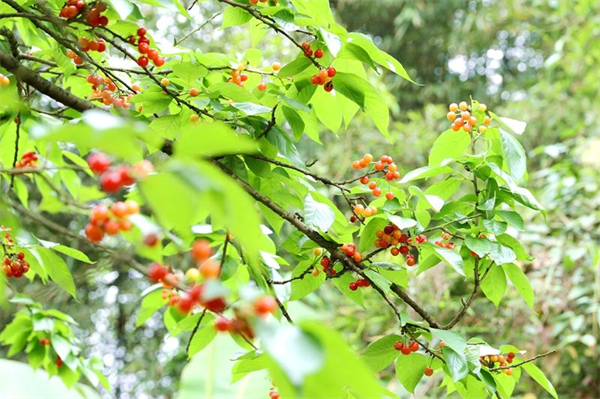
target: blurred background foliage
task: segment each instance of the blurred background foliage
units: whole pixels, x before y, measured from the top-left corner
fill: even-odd
[[[526,229],[519,238],[536,259],[525,267],[536,294],[534,314],[511,286],[498,310],[482,296],[472,307],[461,328],[468,335],[475,332],[496,346],[509,342],[533,355],[555,348],[558,352],[539,363],[563,398],[600,398],[599,331],[600,255],[600,14],[597,0],[446,0],[442,2],[418,0],[331,0],[337,20],[350,30],[371,34],[378,45],[399,59],[420,87],[390,75],[371,75],[371,82],[387,90],[393,119],[390,129],[395,143],[389,144],[366,119],[356,118],[347,130],[321,132],[323,147],[311,141],[302,141],[299,148],[306,158],[317,160],[314,169],[334,180],[351,174],[350,161],[366,152],[392,155],[404,172],[426,164],[428,150],[437,134],[447,129],[446,104],[476,98],[500,115],[529,123],[521,141],[529,153],[528,186],[548,211],[547,219],[533,218],[525,211]],[[188,336],[167,337],[159,314],[137,329],[134,316],[139,305],[139,296],[148,283],[137,274],[105,260],[94,265],[72,264],[81,300],[78,304],[54,287],[31,284],[18,288],[38,300],[72,315],[80,324],[78,332],[87,353],[103,358],[114,395],[120,398],[174,397],[179,387]],[[358,351],[383,334],[396,332],[394,320],[387,312],[379,312],[377,296],[367,296],[367,310],[363,310],[343,298],[330,284],[308,298],[304,314],[331,323]],[[435,271],[411,277],[410,292],[442,321],[450,320],[470,288]],[[164,49],[223,8],[210,2],[202,2],[192,10],[192,23],[173,11],[145,8],[145,26],[156,31]],[[242,55],[252,45],[246,27],[222,30],[219,16],[188,39],[190,48]],[[284,63],[294,58],[296,51],[269,33],[259,45],[267,62],[278,60]],[[522,398],[541,398],[549,396],[525,376],[515,392]],[[402,392],[390,369],[381,374],[393,392]],[[44,239],[58,239],[36,225],[26,225],[27,230]],[[5,308],[0,315],[0,326],[12,316]],[[81,229],[84,219],[71,222],[70,228]],[[199,368],[195,378],[209,371],[210,367]],[[444,391],[431,390],[428,395],[445,396]],[[423,397],[427,387],[421,387],[415,397]],[[425,384],[440,384],[430,378]]]

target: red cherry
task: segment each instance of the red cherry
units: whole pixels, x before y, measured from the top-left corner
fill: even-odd
[[[409,253],[409,249],[408,246],[404,246],[404,245],[400,247],[399,252],[404,255],[408,254]]]
[[[101,175],[100,181],[100,185],[103,191],[108,193],[112,193],[116,192],[121,189],[122,185],[122,181],[120,173],[113,171],[107,171]]]
[[[112,214],[117,218],[121,218],[125,217],[128,213],[128,209],[127,205],[123,202],[119,201],[112,205],[111,210]]]
[[[321,84],[321,80],[319,76],[317,75],[313,75],[311,79],[311,83],[314,85],[319,85]]]
[[[140,43],[138,47],[138,51],[143,54],[145,54],[147,53],[149,49],[149,45],[146,43]]]
[[[323,50],[319,49],[317,49],[314,53],[315,58],[322,58],[324,54]]]
[[[153,247],[157,245],[158,244],[160,240],[159,236],[155,233],[151,233],[144,236],[143,241],[144,244],[149,247]]]
[[[224,311],[227,305],[225,300],[222,298],[217,298],[206,302],[204,305],[207,309],[213,312],[215,312],[220,313]]]
[[[214,322],[214,326],[216,330],[222,332],[226,332],[231,331],[233,326],[233,322],[230,320],[226,318],[219,318]]]
[[[414,352],[418,351],[419,347],[419,344],[415,341],[413,341],[410,345],[409,347],[412,352]]]
[[[105,16],[101,16],[98,21],[98,25],[101,26],[105,26],[107,25],[109,21],[107,17]]]
[[[104,231],[109,235],[113,236],[114,235],[118,234],[120,230],[120,223],[114,220],[108,220],[103,226]]]
[[[406,355],[410,355],[412,352],[409,346],[404,346],[401,350],[402,354]]]
[[[326,92],[330,92],[334,89],[333,82],[329,81],[331,82],[327,82],[324,86],[324,89]]]
[[[140,27],[137,31],[137,35],[140,36],[146,36],[144,35],[148,32],[147,31],[144,27]]]
[[[258,299],[255,303],[255,310],[257,314],[262,316],[270,313],[274,313],[277,308],[277,302],[273,297],[269,296],[265,296]]]
[[[104,173],[110,168],[111,164],[111,159],[107,155],[103,153],[98,152],[90,155],[87,160],[88,165],[93,173],[98,175]]]
[[[372,190],[372,195],[376,197],[379,197],[381,194],[381,190],[378,188],[376,188]]]
[[[162,265],[157,263],[152,263],[154,264],[151,264],[149,269],[148,276],[151,281],[158,282],[163,279],[165,278],[168,273],[168,269]]]
[[[350,290],[355,291],[358,289],[358,286],[356,282],[353,282],[349,283],[349,286]]]
[[[138,45],[142,43],[150,44],[150,40],[147,37],[143,36],[138,39]]]
[[[190,313],[195,304],[195,302],[189,295],[185,295],[181,297],[177,303],[177,308],[181,313],[186,314]]]
[[[98,42],[98,52],[104,52],[106,49],[106,44],[104,40],[103,39],[99,39]]]
[[[150,60],[146,57],[144,56],[140,56],[137,61],[138,65],[142,67],[146,67],[148,65],[149,61]]]
[[[391,200],[394,199],[395,196],[393,192],[387,192],[386,194],[386,198],[387,200]]]
[[[104,231],[99,227],[92,224],[87,224],[84,230],[86,236],[90,242],[100,242],[102,239],[104,235]]]
[[[405,346],[402,342],[398,341],[394,343],[394,349],[399,350],[397,351],[402,351]]]
[[[49,345],[50,341],[49,339],[44,337],[45,338],[41,338],[39,342],[40,342],[40,344],[45,346],[48,345]]]
[[[164,65],[165,63],[165,58],[160,56],[158,56],[154,59],[153,60],[153,64],[154,62],[155,66],[160,67]]]
[[[193,242],[191,251],[191,255],[193,259],[197,262],[202,262],[206,260],[212,256],[213,251],[209,241],[203,239],[199,239]]]
[[[390,252],[392,256],[398,256],[400,252],[398,248],[395,247],[391,249]]]
[[[124,165],[120,165],[116,170],[115,172],[119,174],[121,179],[121,184],[125,186],[129,186],[135,183],[135,179],[131,176],[130,169],[128,166]]]
[[[431,376],[433,373],[433,369],[428,367],[424,369],[424,375],[429,376]]]
[[[155,49],[150,48],[149,50],[148,48],[147,54],[148,58],[149,58],[154,61],[155,60],[156,60],[159,55],[158,51]]]
[[[328,77],[334,77],[336,74],[336,69],[334,67],[331,67],[327,68],[327,71]]]

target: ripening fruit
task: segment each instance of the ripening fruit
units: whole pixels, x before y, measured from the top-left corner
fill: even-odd
[[[160,67],[164,65],[165,64],[165,60],[164,57],[158,56],[157,57],[153,59],[155,66]]]
[[[107,206],[103,204],[99,204],[93,207],[90,216],[90,222],[93,224],[98,226],[105,222],[109,217],[109,210]]]
[[[401,350],[401,353],[404,355],[410,355],[412,352],[410,348],[410,347],[405,345]]]
[[[104,223],[103,228],[106,233],[111,236],[118,234],[120,230],[120,223],[114,220],[109,220]]]
[[[209,259],[202,263],[199,269],[204,278],[211,279],[218,278],[220,274],[221,269],[219,263],[213,259]]]
[[[451,103],[449,106],[449,111],[454,112],[458,111],[458,107],[459,108],[457,104],[455,103]]]
[[[321,256],[323,253],[323,249],[321,248],[317,248],[313,249],[313,255],[316,256]]]
[[[382,171],[385,167],[385,166],[381,161],[377,161],[379,162],[376,162],[374,166],[377,171]]]
[[[387,200],[391,200],[394,199],[395,196],[393,192],[387,192],[386,195],[385,194]]]
[[[367,176],[365,176],[361,178],[360,181],[363,184],[368,184],[370,180],[371,179]]]
[[[471,113],[468,111],[464,111],[462,112],[461,113],[461,117],[464,121],[468,121],[470,118],[471,117]]]
[[[398,341],[394,343],[394,349],[399,350],[397,351],[401,351],[404,348],[404,344],[402,342]]]
[[[353,260],[356,262],[361,262],[363,258],[362,254],[359,252],[355,252],[353,256]]]
[[[273,70],[274,71],[279,71],[281,68],[281,64],[279,62],[275,62],[273,63],[272,63],[271,67]]]
[[[376,197],[379,197],[381,194],[381,190],[378,188],[376,188],[372,190],[372,195]]]
[[[200,271],[196,268],[191,268],[186,271],[185,275],[186,281],[188,284],[192,284],[198,281],[198,280],[200,276]]]
[[[475,126],[476,125],[478,121],[476,117],[472,116],[469,119],[469,123],[473,126]]]
[[[419,347],[419,344],[415,341],[414,341],[410,344],[409,348],[410,348],[412,352],[414,352],[418,351]]]
[[[361,161],[353,161],[352,166],[353,169],[358,170],[362,168],[362,166],[360,162]]]
[[[327,68],[327,71],[328,77],[332,77],[331,78],[335,76],[337,71],[336,70],[334,67],[331,67]]]
[[[149,61],[148,57],[142,56],[138,58],[137,62],[140,67],[146,67],[148,65]]]
[[[189,120],[192,122],[197,122],[199,119],[199,115],[197,114],[192,114],[189,116]]]
[[[447,119],[450,121],[454,121],[456,118],[456,114],[453,112],[448,112],[447,115]]]
[[[315,58],[322,58],[324,54],[323,50],[319,49],[317,49],[314,53]]]
[[[260,298],[255,302],[254,306],[256,313],[260,316],[266,315],[270,313],[274,313],[277,308],[277,302],[273,297],[269,296],[265,296]]]
[[[161,80],[161,84],[164,86],[168,86],[170,82],[168,78],[162,78]]]
[[[487,109],[487,105],[482,103],[480,103],[479,106],[479,110],[483,112],[485,112]]]
[[[193,260],[197,262],[202,262],[206,260],[212,256],[213,252],[211,247],[209,241],[202,239],[196,239],[192,245],[192,248],[190,253]]]
[[[415,257],[412,255],[407,255],[406,258],[406,262],[408,266],[414,266],[415,262]]]
[[[104,233],[103,229],[99,227],[92,224],[87,224],[84,230],[86,236],[90,242],[99,242],[103,239]]]
[[[349,289],[353,291],[356,291],[358,288],[358,286],[356,282],[353,282],[349,283]]]
[[[146,36],[144,35],[148,32],[147,31],[144,27],[139,27],[141,28],[138,28],[137,32],[136,32],[138,36]]]
[[[257,86],[259,87],[257,87],[259,91],[265,91],[267,88],[267,84],[263,82],[262,82]]]
[[[433,373],[433,369],[428,367],[426,369],[425,367],[424,374],[426,376],[431,376]]]
[[[371,181],[368,186],[370,190],[371,189],[372,190],[376,188],[377,187],[377,183],[375,181]]]
[[[365,207],[361,204],[356,204],[353,209],[355,213],[359,215],[365,212]]]
[[[93,173],[99,175],[105,172],[110,168],[111,164],[111,159],[106,154],[97,152],[99,153],[94,153],[89,156],[87,160],[88,165]]]
[[[124,202],[120,201],[119,201],[112,205],[111,210],[112,214],[117,218],[122,218],[126,216],[128,212],[127,211],[127,207]]]
[[[109,193],[113,193],[119,191],[123,185],[122,179],[120,173],[113,171],[107,171],[101,175],[100,180],[100,185],[103,191]]]
[[[487,115],[484,119],[483,124],[485,125],[489,125],[491,121],[490,117],[488,116]]]
[[[189,93],[190,96],[194,97],[198,95],[199,94],[199,90],[196,88],[191,88],[188,93]]]
[[[460,102],[459,106],[458,106],[460,110],[465,111],[468,109],[468,105],[467,103],[463,101],[464,102]]]
[[[140,212],[140,206],[136,201],[132,200],[127,200],[126,202],[125,200],[126,211],[127,215],[131,215],[136,214]]]
[[[157,245],[160,241],[160,240],[159,236],[155,233],[151,233],[145,236],[144,235],[143,241],[144,245],[148,246],[149,247],[153,247]]]
[[[232,331],[233,327],[233,322],[227,318],[221,317],[216,320],[215,319],[214,325],[215,329],[220,332],[225,332]]]
[[[481,125],[479,126],[479,130],[481,133],[485,133],[487,130],[488,129],[487,126],[483,125]]]

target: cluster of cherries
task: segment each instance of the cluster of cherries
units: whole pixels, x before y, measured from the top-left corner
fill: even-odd
[[[10,83],[10,79],[4,75],[0,73],[0,86],[8,86]]]
[[[97,1],[93,7],[88,10],[84,1],[80,0],[67,0],[67,2],[60,12],[60,16],[64,18],[71,19],[76,17],[87,10],[85,17],[88,23],[93,26],[106,26],[109,21],[107,17],[100,15],[107,9],[107,5],[101,1]]]
[[[15,278],[19,278],[29,271],[30,267],[29,263],[25,259],[24,253],[20,252],[15,254],[6,254],[3,260],[2,266],[2,270],[5,275],[9,278],[13,277]]]
[[[445,232],[441,232],[441,237],[443,241],[439,240],[438,240],[433,243],[438,246],[444,248],[450,249],[454,249],[455,247],[453,243],[451,242],[444,242],[444,241],[448,241],[451,237],[450,233]]]
[[[313,51],[311,48],[311,44],[310,43],[305,41],[301,45],[301,46],[304,51],[304,55],[307,57],[312,57],[314,54],[314,57],[319,59],[323,57],[324,53],[322,49],[317,49]]]
[[[374,169],[379,172],[384,172],[386,181],[392,181],[400,178],[400,174],[397,169],[397,165],[394,163],[393,158],[387,155],[382,155],[379,160],[374,163]],[[352,168],[356,170],[360,170],[368,167],[374,160],[373,155],[367,153],[363,155],[362,159],[352,162]],[[378,197],[382,194],[381,189],[377,187],[377,182],[370,180],[369,176],[365,175],[360,180],[361,183],[367,185],[372,191],[373,196]],[[386,193],[386,198],[391,201],[394,197],[394,193],[390,191],[391,192]]]
[[[499,367],[505,367],[507,363],[511,365],[516,355],[512,352],[508,352],[505,357],[503,354],[497,355],[489,355],[480,357],[480,362],[485,366],[489,368],[494,368],[497,362]],[[502,372],[508,375],[514,374],[512,368],[508,368],[506,369],[502,369]]]
[[[122,164],[112,168],[112,160],[106,154],[99,152],[95,152],[88,157],[87,161],[89,166],[93,173],[100,176],[100,185],[103,191],[110,193],[115,193],[125,186],[129,186],[135,183],[136,177],[140,178],[149,175],[153,170],[153,166],[151,162],[146,160],[132,166]]]
[[[235,318],[231,319],[220,317],[214,322],[214,327],[217,331],[222,332],[241,333],[247,336],[251,337],[255,336],[249,325],[245,317],[242,317],[240,312]],[[254,301],[252,305],[252,310],[258,317],[264,317],[275,312],[277,308],[277,303],[274,297],[270,296],[261,296]]]
[[[124,202],[119,201],[113,204],[110,208],[106,205],[101,203],[94,206],[91,212],[89,221],[84,230],[86,236],[90,242],[100,242],[103,238],[105,234],[112,236],[117,234],[121,231],[129,231],[133,227],[131,221],[127,220],[129,216],[140,213],[140,206],[136,201],[128,200]]]
[[[78,46],[82,51],[87,52],[91,51],[104,52],[106,49],[106,42],[102,39],[95,40],[91,40],[87,38],[78,38]],[[72,50],[68,50],[66,54],[68,58],[73,59],[73,62],[77,65],[83,65],[83,59]]]
[[[416,260],[415,256],[409,253],[410,251],[410,246],[413,246],[413,239],[403,232],[394,224],[390,224],[375,233],[377,238],[374,243],[375,247],[384,249],[390,247],[391,247],[390,252],[393,256],[397,256],[400,254],[405,255],[407,265],[412,266],[415,264]],[[417,235],[414,240],[418,245],[428,240],[425,235]]]
[[[38,160],[39,159],[37,154],[33,151],[29,151],[24,153],[19,161],[15,164],[15,168],[25,168],[30,167],[32,168],[36,166],[35,164]]]
[[[473,111],[472,107],[468,105],[468,103],[463,101],[458,104],[454,103],[449,105],[449,111],[447,114],[447,119],[452,122],[451,129],[456,132],[462,128],[465,132],[469,132],[478,125],[478,118],[470,113]],[[486,132],[491,121],[490,117],[486,115],[482,123],[478,128],[481,133],[485,133]],[[479,104],[477,109],[475,111],[485,112],[488,107],[484,104]]]
[[[346,243],[339,247],[347,256],[352,258],[355,262],[361,262],[363,258],[363,256],[360,252],[356,251],[356,245],[353,243]]]
[[[112,105],[116,108],[130,108],[128,101],[132,96],[115,96],[113,92],[117,91],[117,87],[111,79],[107,77],[102,77],[98,75],[88,75],[86,81],[92,85],[92,90],[91,98],[94,99],[101,100],[105,106]]]
[[[334,88],[332,79],[336,74],[336,69],[332,67],[327,67],[329,68],[324,68],[319,70],[318,74],[313,75],[310,82],[314,85],[320,85],[324,86],[324,90],[327,92],[331,92]],[[319,51],[321,50],[316,50]]]
[[[368,287],[370,286],[370,282],[366,279],[364,279],[360,278],[362,279],[357,279],[356,281],[349,283],[349,289],[353,291],[355,291],[360,287]]]
[[[161,56],[157,50],[150,47],[150,40],[146,36],[147,30],[143,27],[141,27],[136,32],[138,37],[137,41],[134,35],[130,36],[128,40],[129,40],[130,44],[137,45],[138,46],[138,50],[141,55],[137,60],[138,65],[144,68],[149,64],[150,60],[154,63],[155,66],[160,67],[165,64],[165,58]]]
[[[354,213],[350,218],[350,223],[354,223],[358,220],[356,214],[364,220],[364,218],[369,217],[375,215],[378,211],[377,207],[373,206],[369,206],[365,207],[364,205],[360,204],[356,204],[353,208]]]
[[[419,346],[418,342],[414,341],[412,341],[407,345],[400,341],[398,341],[394,343],[394,349],[398,350],[399,351],[404,355],[409,355],[413,352],[417,352],[419,350]]]
[[[235,84],[239,86],[240,87],[244,87],[244,82],[248,80],[248,75],[241,72],[245,69],[245,65],[241,64],[239,64],[236,69],[232,69],[230,72],[230,76],[227,80],[227,82],[230,82]]]
[[[256,5],[260,2],[262,3],[266,3],[270,0],[249,0],[249,3],[252,5]],[[274,5],[277,5],[278,1],[279,0],[271,0]]]

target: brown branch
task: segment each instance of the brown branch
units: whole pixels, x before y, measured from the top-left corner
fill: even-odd
[[[390,287],[391,290],[413,309],[417,313],[425,320],[427,321],[432,328],[439,328],[438,324],[428,312],[424,309],[417,303],[397,284],[393,283]]]
[[[203,320],[207,312],[207,311],[206,307],[202,312],[202,313],[197,322],[191,334],[187,344],[185,353],[189,353],[190,346],[193,338],[197,332],[201,323]]]
[[[522,366],[523,365],[534,361],[540,358],[547,356],[556,352],[556,350],[552,350],[545,353],[540,354],[534,357],[512,365],[503,366],[489,369],[488,371],[498,371]]]
[[[45,79],[32,70],[21,65],[17,59],[0,51],[0,65],[15,75],[21,81],[31,86],[40,92],[46,95],[68,107],[81,112],[93,109],[100,109],[88,101],[78,97]]]
[[[255,8],[251,6],[236,2],[232,0],[218,0],[219,2],[227,4],[233,7],[239,8],[244,10],[254,17],[262,22],[277,32],[285,37],[301,50],[307,57],[317,68],[321,69],[324,67],[312,56],[308,56],[305,51],[301,44],[293,38],[286,31],[281,28],[271,19],[267,16],[262,14]]]

